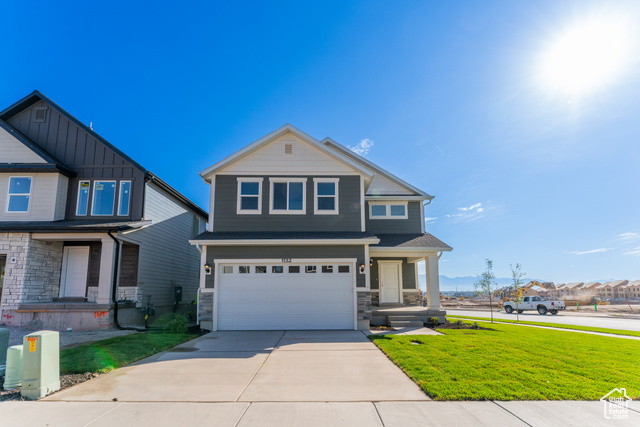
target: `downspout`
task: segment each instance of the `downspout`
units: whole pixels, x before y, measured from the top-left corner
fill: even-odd
[[[120,261],[120,241],[115,237],[111,234],[111,230],[107,230],[107,234],[114,240],[115,244],[115,260],[113,272],[112,291],[112,300],[114,304],[114,323],[117,328],[121,330],[132,330],[141,332],[146,330],[145,328],[129,327],[125,327],[120,325],[118,319],[118,308],[117,293],[118,273]]]

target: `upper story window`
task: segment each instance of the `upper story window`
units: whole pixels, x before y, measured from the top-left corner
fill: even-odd
[[[369,202],[369,219],[408,219],[407,202]]]
[[[339,178],[315,178],[314,181],[315,191],[314,210],[314,214],[339,214],[338,197],[338,188]]]
[[[78,194],[76,215],[83,216],[87,215],[88,210],[88,206],[90,186],[90,181],[80,181],[79,183]]]
[[[28,212],[31,192],[32,177],[10,177],[9,182],[9,186],[6,212]]]
[[[262,214],[262,178],[238,178],[237,201],[237,214]]]
[[[95,181],[93,192],[92,215],[103,216],[113,216],[114,210],[116,187],[116,181]]]
[[[306,214],[306,178],[270,178],[270,192],[271,196],[270,205],[270,214]]]
[[[120,184],[119,191],[118,214],[120,216],[128,216],[129,214],[130,199],[131,185],[131,181],[121,181]]]

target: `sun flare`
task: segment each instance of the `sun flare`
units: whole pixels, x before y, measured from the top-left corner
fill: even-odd
[[[551,41],[543,57],[541,74],[546,84],[557,91],[574,93],[583,93],[599,89],[617,78],[619,74],[624,68],[631,50],[631,38],[622,22],[596,20],[580,24],[565,31]]]

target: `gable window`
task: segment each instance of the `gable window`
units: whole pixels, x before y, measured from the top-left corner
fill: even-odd
[[[119,191],[118,214],[120,216],[129,216],[130,195],[131,185],[131,181],[121,181],[120,184]]]
[[[31,190],[32,177],[10,177],[9,182],[9,186],[6,212],[28,212]]]
[[[270,214],[306,214],[306,178],[270,178],[270,190],[271,195],[270,206]]]
[[[237,201],[237,214],[262,214],[262,178],[238,178]]]
[[[407,219],[408,215],[407,202],[369,202],[369,219]]]
[[[90,181],[79,181],[78,194],[76,215],[83,216],[87,215],[88,210],[88,206],[90,185]]]
[[[95,181],[94,183],[92,209],[92,215],[112,216],[114,213],[115,195],[116,181]]]
[[[314,210],[314,214],[339,214],[338,199],[338,188],[339,178],[314,178],[315,191]]]

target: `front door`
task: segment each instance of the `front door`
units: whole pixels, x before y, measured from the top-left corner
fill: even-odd
[[[396,262],[379,262],[380,299],[380,303],[400,303],[400,291],[399,291],[401,280],[401,261]]]
[[[70,246],[64,248],[63,259],[63,270],[61,276],[60,297],[86,297],[87,276],[89,257],[89,246]]]

